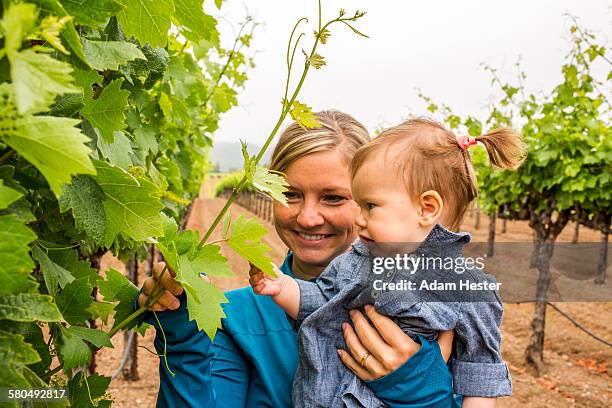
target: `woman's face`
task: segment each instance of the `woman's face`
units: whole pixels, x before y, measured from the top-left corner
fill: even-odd
[[[354,222],[360,210],[351,196],[349,170],[346,158],[336,150],[309,154],[293,162],[285,172],[290,187],[286,193],[288,208],[277,202],[274,203],[274,222],[278,234],[283,241],[293,252],[295,257],[303,264],[315,267],[325,267],[335,257],[346,251],[357,235]]]

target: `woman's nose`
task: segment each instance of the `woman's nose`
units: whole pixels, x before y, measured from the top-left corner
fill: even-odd
[[[318,205],[314,203],[305,203],[301,209],[297,217],[297,222],[301,227],[308,228],[312,228],[321,225],[325,222],[324,218],[321,213]]]

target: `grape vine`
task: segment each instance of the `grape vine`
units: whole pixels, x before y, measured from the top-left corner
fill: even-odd
[[[203,10],[203,0],[70,0],[2,0],[0,10],[0,281],[0,386],[27,388],[59,385],[69,387],[69,406],[110,406],[113,398],[106,392],[111,379],[87,370],[94,350],[113,346],[109,339],[120,330],[134,328],[143,334],[147,327],[136,318],[146,309],[132,310],[137,288],[121,273],[110,268],[103,277],[98,270],[100,257],[109,250],[124,260],[147,257],[153,244],[161,251],[187,292],[189,317],[212,338],[220,327],[225,297],[219,289],[199,278],[200,271],[216,277],[233,274],[218,245],[206,241],[223,220],[223,236],[230,249],[271,274],[268,247],[260,241],[267,230],[254,219],[229,217],[227,210],[242,189],[255,189],[283,202],[284,175],[272,172],[258,164],[288,114],[305,128],[318,125],[309,107],[296,99],[311,67],[320,69],[326,62],[316,49],[330,38],[330,27],[338,22],[363,36],[352,24],[366,13],[347,14],[344,10],[325,23],[319,1],[317,29],[297,83],[290,81],[297,50],[304,33],[294,36],[305,19],[296,24],[287,51],[287,76],[280,114],[259,154],[250,157],[243,148],[245,169],[234,193],[201,240],[196,231],[184,231],[179,227],[209,168],[207,154],[222,114],[237,105],[237,94],[247,79],[247,70],[255,65],[249,50],[257,23],[247,16],[229,49],[222,47],[214,18]],[[108,333],[97,327],[95,321],[113,324]],[[164,292],[158,287],[150,303]],[[223,0],[214,0],[219,9]]]

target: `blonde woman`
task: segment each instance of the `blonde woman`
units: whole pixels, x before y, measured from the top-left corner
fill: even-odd
[[[292,383],[298,362],[296,332],[287,319],[284,311],[269,298],[255,295],[251,286],[227,292],[229,303],[224,305],[226,317],[212,344],[205,333],[198,331],[194,322],[189,320],[183,288],[168,274],[164,274],[161,284],[169,290],[151,308],[157,311],[166,335],[168,364],[176,376],[172,378],[164,364],[160,364],[160,385],[157,407],[290,407]],[[296,279],[311,280],[317,277],[335,257],[347,251],[356,238],[355,220],[360,210],[352,198],[350,180],[350,162],[357,149],[369,141],[367,130],[350,115],[336,111],[324,111],[316,114],[322,127],[305,130],[293,123],[283,132],[273,153],[269,168],[286,173],[290,187],[287,193],[288,208],[276,203],[274,207],[274,222],[277,233],[290,250],[280,270]],[[362,368],[356,375],[376,385],[376,395],[389,406],[415,406],[411,391],[401,387],[414,373],[410,366],[411,356],[425,352],[390,319],[371,310],[367,315],[377,328],[371,326],[359,311],[353,312],[353,325],[344,332],[347,349],[346,364],[356,366],[360,358],[356,351],[366,350],[370,357],[378,362],[373,370]],[[164,265],[160,263],[156,266],[153,277],[146,280],[138,297],[138,304],[144,304]],[[440,335],[440,348],[445,361],[449,359],[452,340],[452,331]],[[163,351],[163,340],[159,330],[154,343],[159,353]],[[148,318],[147,322],[155,324],[154,319]]]

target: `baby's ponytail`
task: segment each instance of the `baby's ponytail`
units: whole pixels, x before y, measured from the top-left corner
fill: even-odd
[[[525,146],[520,135],[512,129],[508,128],[499,128],[492,130],[485,134],[475,138],[476,141],[482,143],[486,148],[490,161],[491,165],[497,168],[508,169],[516,169],[525,161],[526,151]]]

